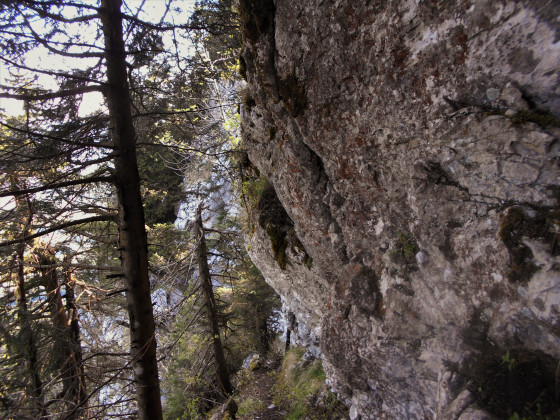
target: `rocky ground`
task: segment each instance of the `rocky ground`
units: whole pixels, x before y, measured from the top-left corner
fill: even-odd
[[[227,413],[229,407],[237,406],[235,418],[239,420],[264,420],[295,419],[331,420],[348,418],[348,409],[329,390],[325,382],[325,374],[322,368],[321,361],[312,356],[302,348],[293,348],[282,357],[279,353],[273,353],[266,358],[255,357],[247,361],[245,369],[239,373],[237,390],[232,399],[211,412],[210,418],[218,420],[231,419],[231,415]]]
[[[236,418],[240,420],[277,420],[285,418],[286,412],[274,404],[274,393],[273,391],[280,368],[280,363],[275,363],[277,364],[265,366],[253,371],[249,371],[246,379],[239,389],[237,397],[238,401],[243,404]]]

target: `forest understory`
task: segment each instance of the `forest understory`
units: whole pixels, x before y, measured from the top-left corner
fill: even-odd
[[[288,419],[295,420],[299,419],[334,420],[348,418],[348,409],[328,388],[325,382],[325,377],[320,360],[315,358],[303,348],[297,347],[291,349],[284,353],[284,348],[285,343],[278,340],[274,344],[270,352],[264,357],[254,354],[247,359],[246,367],[238,373],[237,378],[238,383],[233,397],[223,405],[211,410],[208,416],[215,420],[231,419],[244,420],[277,420]]]

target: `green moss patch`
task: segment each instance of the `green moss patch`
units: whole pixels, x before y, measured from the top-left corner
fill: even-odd
[[[268,126],[269,140],[271,140],[271,141],[275,139],[278,129],[274,126],[270,126],[269,128]]]
[[[256,103],[254,99],[250,94],[248,90],[249,89],[245,89],[240,92],[241,100],[241,101],[246,108],[249,112],[256,106]]]
[[[282,270],[286,270],[286,250],[287,246],[286,233],[281,227],[274,224],[270,224],[265,227],[265,231],[271,242],[274,257],[279,266]]]
[[[320,359],[304,360],[305,349],[295,347],[289,350],[285,356],[273,390],[273,402],[286,412],[285,419],[297,420],[306,418],[330,420],[348,417],[348,410],[325,385],[326,378]]]
[[[303,254],[303,263],[309,268],[311,268],[313,260],[308,254],[304,246],[296,235],[293,222],[285,210],[277,196],[272,184],[267,184],[260,197],[257,204],[257,209],[259,216],[258,220],[259,226],[263,229],[270,240],[273,253],[275,259],[281,269],[285,270],[287,266],[287,250],[291,249],[292,253],[296,254],[298,253]]]
[[[270,188],[268,181],[265,176],[259,175],[261,176],[249,179],[242,183],[242,192],[247,200],[249,205],[256,207],[262,197],[263,193],[266,189]]]
[[[414,262],[415,255],[419,250],[416,240],[411,233],[405,232],[399,230],[397,233],[397,239],[391,251],[392,257],[400,257],[404,259],[407,263]]]
[[[502,240],[510,252],[510,271],[507,278],[512,282],[528,281],[538,268],[533,261],[533,254],[530,248],[523,243],[523,238],[536,239],[545,243],[549,244],[549,252],[553,255],[559,255],[560,251],[558,244],[558,233],[560,226],[560,210],[542,210],[524,209],[520,207],[512,207],[505,213],[501,215],[500,222],[499,238]]]
[[[280,268],[285,271],[287,265],[287,250],[291,249],[292,253],[302,256],[302,262],[310,269],[313,261],[308,254],[304,246],[298,238],[295,231],[293,222],[282,205],[272,184],[262,175],[256,175],[259,171],[249,171],[253,166],[245,155],[244,161],[239,163],[247,177],[241,185],[241,191],[244,205],[249,216],[247,221],[253,233],[255,229],[255,218],[258,222],[258,226],[263,229],[270,241],[274,257]]]
[[[277,196],[272,184],[268,184],[262,193],[257,205],[259,216],[258,222],[260,227],[265,231],[270,240],[275,259],[282,270],[286,270],[286,250],[288,246],[287,234],[293,227],[293,223],[289,217]]]
[[[253,416],[258,413],[264,411],[266,407],[263,402],[253,398],[248,398],[240,403],[238,411],[236,414],[239,416]]]

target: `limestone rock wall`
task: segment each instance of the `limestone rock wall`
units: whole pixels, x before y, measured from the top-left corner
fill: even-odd
[[[247,82],[242,113],[243,134],[250,161],[271,183],[312,263],[308,264],[288,249],[285,269],[280,268],[265,229],[257,223],[248,244],[252,258],[300,321],[319,342],[330,383],[352,406],[352,418],[470,419],[505,415],[493,402],[491,385],[484,372],[496,371],[512,355],[542,367],[544,376],[560,357],[560,259],[559,255],[560,129],[560,4],[556,1],[415,0],[361,1],[346,0],[272,1],[240,0],[244,42],[240,63]]]

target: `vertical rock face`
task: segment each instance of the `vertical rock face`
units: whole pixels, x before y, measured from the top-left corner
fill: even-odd
[[[550,1],[366,1],[340,0],[334,1],[240,0],[244,40],[241,62],[247,82],[242,118],[245,143],[251,163],[269,180],[286,214],[285,259],[279,262],[277,238],[272,238],[265,219],[256,224],[248,246],[253,259],[315,341],[319,341],[330,383],[351,405],[352,418],[468,419],[510,415],[526,409],[513,390],[508,401],[500,404],[498,377],[530,390],[535,384],[515,379],[527,370],[547,384],[553,379],[560,352],[559,162],[560,152],[560,42],[559,2]],[[549,399],[539,403],[551,413],[557,408],[547,387],[541,393]]]

